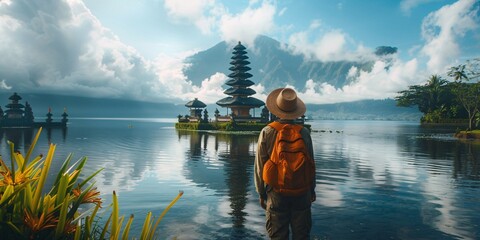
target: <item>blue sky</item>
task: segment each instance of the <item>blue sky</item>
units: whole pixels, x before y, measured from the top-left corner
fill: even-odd
[[[0,61],[0,90],[24,92],[28,91],[41,92],[61,91],[66,94],[100,97],[128,98],[141,100],[179,102],[202,96],[208,104],[224,96],[222,85],[226,79],[227,70],[205,79],[201,86],[193,85],[182,72],[184,58],[198,51],[205,50],[221,41],[234,43],[240,40],[250,49],[254,49],[253,39],[260,34],[269,36],[285,44],[283,49],[312,60],[331,61],[368,59],[375,62],[374,68],[368,73],[352,68],[348,76],[355,79],[352,84],[339,89],[317,82],[313,79],[298,79],[306,84],[306,90],[299,95],[309,103],[324,103],[393,97],[409,85],[424,83],[430,74],[444,74],[447,68],[468,59],[480,57],[479,0],[405,0],[397,1],[319,0],[315,1],[297,0],[276,1],[272,0],[231,1],[209,0],[176,1],[172,0],[50,0],[37,1],[25,0],[0,0],[0,53],[3,57]],[[395,46],[399,50],[392,60],[372,58],[372,52],[380,45]],[[264,99],[268,93],[264,91],[264,86],[255,85],[256,97]]]

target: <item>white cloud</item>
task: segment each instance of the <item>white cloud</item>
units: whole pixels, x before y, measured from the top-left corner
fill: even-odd
[[[340,2],[338,3],[337,4],[337,8],[338,10],[342,10],[344,5],[344,4]]]
[[[222,4],[212,0],[199,0],[189,1],[189,5],[181,1],[171,0],[165,0],[164,5],[167,10],[169,15],[173,21],[178,24],[194,24],[204,34],[209,34],[213,32],[218,33],[223,40],[235,45],[239,41],[248,46],[253,46],[254,39],[260,34],[267,34],[275,28],[274,19],[276,12],[276,7],[271,1],[265,0],[266,1],[253,0],[249,1],[248,5],[242,12],[235,14],[231,14]],[[288,9],[284,8],[278,14],[281,16]]]
[[[478,23],[479,19],[478,15],[479,11],[479,6],[476,2],[476,0],[461,0],[450,5],[446,5],[437,11],[430,13],[424,20],[422,26],[422,35],[426,42],[421,51],[425,55],[429,58],[427,65],[429,71],[436,73],[443,73],[447,67],[453,64],[454,59],[456,59],[460,56],[459,38],[462,37],[470,31],[476,30],[479,28]]]
[[[193,52],[184,53],[174,56],[159,55],[154,61],[146,60],[133,48],[120,41],[118,37],[98,21],[80,0],[59,1],[55,0],[44,1],[40,4],[34,1],[24,0],[19,0],[0,7],[0,36],[0,52],[2,56],[0,60],[0,88],[11,89],[24,92],[52,93],[111,98],[123,98],[153,101],[172,101],[185,100],[196,94],[218,96],[217,92],[223,92],[220,87],[221,76],[215,75],[204,81],[202,86],[193,86],[184,75],[182,69],[187,66],[182,61]]]
[[[310,30],[318,29],[321,25],[321,20],[317,19],[316,19],[312,21],[309,27],[309,31]]]
[[[418,69],[418,63],[417,59],[413,59],[407,62],[402,62],[399,58],[390,63],[381,60],[376,61],[371,71],[362,71],[353,66],[349,71],[349,78],[354,79],[351,83],[341,88],[337,88],[327,83],[317,83],[311,79],[306,82],[304,92],[299,92],[299,96],[307,103],[323,104],[330,103],[355,101],[365,99],[382,99],[395,97],[398,91],[406,88],[410,85],[417,84],[424,79],[423,75]]]
[[[218,10],[215,4],[215,0],[189,0],[187,5],[184,1],[170,0],[165,0],[164,5],[169,15],[174,19],[181,23],[185,20],[193,23],[200,29],[202,33],[207,34],[211,33],[212,29],[215,24],[215,14],[207,16],[206,12],[211,11],[215,12]]]
[[[265,92],[265,88],[262,84],[258,84],[250,87],[252,89],[257,93],[251,97],[253,97],[257,98],[265,102],[267,97],[268,93]]]
[[[375,58],[372,53],[373,52],[360,44],[356,44],[348,35],[348,34],[339,29],[331,29],[327,30],[322,28],[321,20],[317,19],[312,21],[307,30],[298,32],[291,34],[288,40],[288,44],[281,46],[293,54],[302,55],[308,60],[317,60],[326,62],[331,61],[341,61],[345,60],[350,61],[357,61],[374,60]]]
[[[276,10],[275,6],[265,0],[259,8],[253,8],[250,6],[240,13],[235,15],[224,14],[219,21],[219,29],[222,39],[228,42],[234,42],[241,41],[247,45],[252,46],[255,38],[260,34],[267,34],[275,27],[274,18]]]
[[[400,3],[400,9],[406,14],[410,14],[411,10],[416,7],[420,5],[428,3],[433,1],[435,0],[402,0]]]
[[[6,5],[10,5],[11,4],[11,0],[0,0],[0,5],[5,4]]]
[[[355,44],[348,35],[340,30],[326,30],[314,21],[307,30],[292,34],[289,39],[287,49],[295,54],[301,54],[307,59],[326,61],[334,61],[347,60],[361,62],[365,60],[376,61],[371,71],[365,71],[352,66],[347,75],[348,84],[340,88],[324,83],[320,83],[311,78],[305,82],[305,91],[299,92],[299,96],[306,102],[319,104],[354,101],[365,99],[382,99],[395,97],[398,91],[406,89],[411,85],[423,84],[430,74],[445,73],[446,69],[459,57],[460,53],[458,42],[465,34],[478,28],[478,4],[475,4],[475,0],[461,0],[451,5],[447,5],[437,11],[430,14],[424,19],[422,27],[422,35],[425,40],[425,44],[411,49],[411,56],[417,51],[428,57],[427,69],[420,68],[422,62],[416,57],[406,61],[400,60],[397,54],[387,59],[382,59],[375,56],[372,51],[360,44]],[[410,9],[422,3],[422,1],[405,1],[403,4]],[[312,37],[318,34],[316,38]]]
[[[12,87],[7,85],[6,81],[3,79],[0,81],[0,89],[8,90],[12,89]]]
[[[192,91],[183,95],[190,100],[196,97],[202,101],[207,104],[211,104],[225,97],[224,90],[221,86],[227,81],[227,76],[222,73],[215,73],[215,74],[206,79],[202,81],[201,87],[193,86]]]
[[[288,45],[286,50],[291,52],[294,54],[302,55],[309,60],[318,60],[327,62],[330,61],[340,61],[344,60],[351,61],[357,61],[372,60],[373,57],[372,52],[361,45],[356,46],[356,51],[349,50],[349,39],[348,35],[340,30],[332,30],[325,33],[312,41],[310,40],[313,30],[319,27],[319,22],[313,22],[308,31],[304,31],[295,33],[290,36],[288,41]]]

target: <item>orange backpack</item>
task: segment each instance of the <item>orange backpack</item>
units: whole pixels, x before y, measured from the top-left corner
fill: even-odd
[[[292,124],[284,124],[277,122],[273,122],[268,125],[272,127],[277,131],[277,135],[270,158],[265,164],[263,170],[262,177],[265,183],[272,187],[277,192],[283,195],[290,196],[295,196],[304,193],[310,189],[313,183],[313,177],[315,173],[315,164],[306,147],[305,142],[300,133],[303,126]]]

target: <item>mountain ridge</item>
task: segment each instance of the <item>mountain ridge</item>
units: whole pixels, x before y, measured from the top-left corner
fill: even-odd
[[[249,72],[254,76],[250,79],[257,84],[262,84],[267,92],[279,87],[282,87],[288,84],[293,86],[298,90],[303,91],[307,80],[312,80],[317,83],[327,83],[339,89],[352,81],[347,77],[350,69],[355,66],[358,70],[370,71],[373,66],[373,61],[358,62],[348,61],[339,61],[323,62],[316,60],[306,59],[301,55],[292,54],[283,47],[281,43],[267,36],[258,36],[255,40],[254,49],[247,49],[247,55],[251,63],[249,66],[253,69]],[[190,56],[185,59],[186,66],[183,70],[184,74],[196,85],[200,86],[202,81],[208,78],[218,72],[229,74],[228,68],[233,49],[227,43],[223,41],[206,50],[202,51]],[[391,53],[383,49],[377,54]],[[383,47],[391,52],[393,48]]]

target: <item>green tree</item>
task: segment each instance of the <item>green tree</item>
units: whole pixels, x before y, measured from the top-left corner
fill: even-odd
[[[472,130],[474,127],[478,117],[480,113],[480,83],[478,80],[480,77],[480,57],[472,60],[468,60],[465,64],[461,64],[457,66],[451,67],[447,74],[448,76],[452,77],[455,81],[453,84],[453,91],[459,103],[461,104],[468,114],[469,124],[468,130]]]
[[[448,85],[448,81],[437,75],[432,75],[424,85],[415,85],[409,86],[409,89],[397,93],[401,94],[395,98],[398,106],[407,107],[418,106],[420,112],[424,114],[422,121],[430,122],[434,122],[451,115],[451,106],[453,106],[451,89]]]

